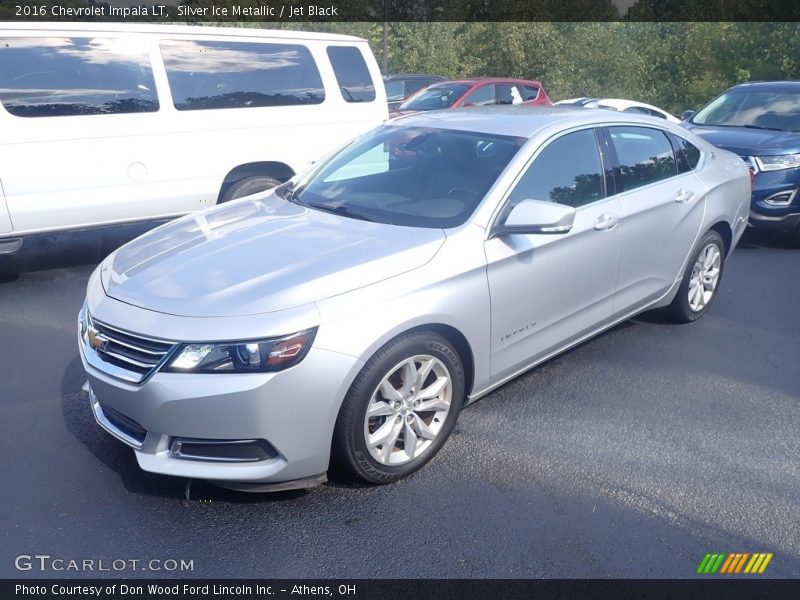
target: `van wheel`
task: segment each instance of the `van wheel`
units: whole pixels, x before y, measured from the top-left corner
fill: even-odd
[[[267,176],[253,176],[246,177],[236,182],[230,186],[220,199],[219,203],[229,202],[228,201],[271,189],[281,184],[277,179]]]
[[[375,484],[391,483],[418,470],[438,452],[452,431],[464,400],[465,374],[460,356],[445,338],[433,332],[418,331],[405,334],[386,344],[368,361],[356,378],[343,402],[335,427],[332,450],[334,461],[360,480]]]
[[[667,314],[676,322],[685,323],[696,321],[704,315],[713,301],[716,297],[724,266],[725,246],[723,239],[718,232],[711,230],[704,235],[696,251],[688,262],[681,285],[673,301],[666,309]]]

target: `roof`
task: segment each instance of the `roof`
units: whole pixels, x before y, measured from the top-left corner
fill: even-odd
[[[530,138],[543,129],[556,125],[573,126],[623,123],[665,126],[667,121],[654,117],[603,109],[585,110],[579,107],[566,105],[551,106],[512,105],[514,106],[496,106],[476,107],[419,112],[393,119],[388,122],[393,125],[427,127],[477,132]]]
[[[417,78],[424,79],[447,80],[444,76],[432,74],[406,73],[391,73],[383,76],[384,80],[389,80],[399,78]]]
[[[762,81],[744,82],[733,87],[736,89],[750,88],[757,89],[779,90],[792,91],[800,91],[800,81],[794,80],[784,80],[780,81]]]
[[[451,80],[441,83],[447,83],[451,84],[453,83],[474,85],[481,83],[510,83],[533,84],[539,86],[543,85],[539,81],[533,80],[526,80],[514,78],[488,77],[481,77],[477,78],[474,78]]]
[[[274,30],[243,27],[169,25],[142,23],[93,22],[0,22],[0,32],[15,31],[29,33],[46,32],[109,33],[131,33],[206,36],[227,36],[261,38],[266,37],[275,38],[317,40],[363,42],[361,38],[346,35],[289,30]]]

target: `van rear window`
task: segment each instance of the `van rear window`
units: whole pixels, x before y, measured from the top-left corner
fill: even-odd
[[[161,41],[161,48],[174,104],[178,110],[196,110],[318,104],[325,99],[324,87],[315,62],[307,47],[296,44],[286,44],[181,40]]]
[[[9,113],[21,117],[41,117],[152,112],[159,110],[159,105],[148,52],[134,40],[107,38],[76,38],[50,37],[46,38],[0,38],[0,102]]]
[[[369,102],[374,101],[376,97],[375,88],[364,58],[359,49],[352,46],[331,46],[326,49],[344,100],[348,102]]]

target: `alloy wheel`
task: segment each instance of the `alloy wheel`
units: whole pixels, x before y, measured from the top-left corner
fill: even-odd
[[[722,256],[718,245],[712,242],[705,246],[698,256],[691,274],[688,292],[689,308],[695,312],[701,312],[711,300],[716,290],[721,271]]]
[[[440,434],[451,408],[453,385],[451,375],[442,361],[430,355],[416,355],[399,363],[388,372],[374,391],[367,407],[364,424],[364,433],[366,444],[371,456],[381,464],[394,466],[404,464],[424,454]]]

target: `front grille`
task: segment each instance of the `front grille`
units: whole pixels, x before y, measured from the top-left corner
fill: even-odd
[[[89,331],[102,343],[98,344],[90,344],[92,349],[102,361],[138,375],[138,382],[144,381],[160,364],[164,358],[174,347],[173,343],[148,338],[120,330],[92,319],[89,324]]]

